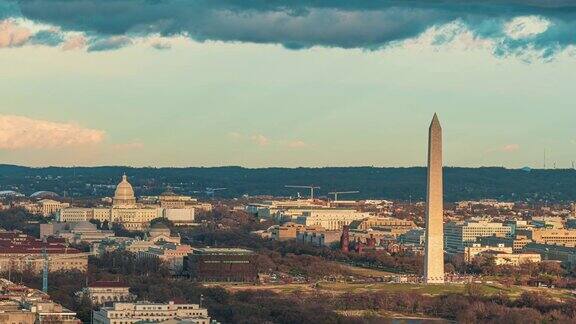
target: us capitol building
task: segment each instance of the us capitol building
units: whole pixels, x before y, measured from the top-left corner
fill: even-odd
[[[129,183],[126,175],[124,175],[121,182],[117,186],[111,207],[87,208],[80,208],[74,207],[61,209],[57,216],[58,222],[76,222],[87,221],[94,219],[104,222],[120,224],[127,230],[143,230],[148,228],[151,220],[160,217],[165,217],[176,223],[192,223],[194,220],[194,208],[186,206],[178,206],[181,208],[166,208],[161,205],[146,205],[137,203],[132,185]],[[160,202],[164,198],[160,196]]]

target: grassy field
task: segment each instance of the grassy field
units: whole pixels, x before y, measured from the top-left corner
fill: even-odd
[[[379,270],[363,268],[344,264],[338,263],[344,270],[355,275],[366,277],[385,277],[389,276],[398,275],[391,272],[388,272]]]
[[[402,283],[385,283],[381,282],[375,283],[328,282],[323,281],[315,284],[282,284],[260,285],[238,284],[211,284],[214,285],[219,285],[231,291],[252,290],[269,290],[279,293],[300,293],[302,294],[320,292],[336,294],[340,294],[348,292],[355,293],[360,293],[384,291],[389,292],[415,292],[420,294],[433,295],[440,295],[452,293],[466,293],[466,285],[462,284],[431,285]],[[501,293],[512,298],[516,298],[526,291],[536,292],[545,295],[558,299],[574,298],[570,291],[565,289],[557,289],[515,286],[507,287],[497,283],[483,283],[478,285],[483,295],[493,295]],[[350,265],[338,264],[342,267],[349,273],[362,277],[386,277],[394,274],[388,272],[351,266]]]
[[[466,286],[462,284],[429,285],[419,284],[391,283],[378,283],[364,284],[342,283],[332,283],[324,282],[318,284],[318,289],[327,291],[340,292],[349,292],[358,293],[384,291],[391,292],[416,292],[421,294],[434,295],[439,295],[451,293],[466,293]],[[483,294],[492,295],[503,292],[509,295],[513,295],[520,294],[521,290],[517,287],[513,287],[508,289],[501,286],[495,285],[481,284],[480,288]]]
[[[250,290],[271,290],[280,293],[312,293],[320,291],[328,293],[339,294],[348,292],[353,293],[360,293],[384,291],[389,292],[415,292],[430,295],[439,295],[453,293],[466,293],[466,286],[462,284],[430,285],[418,284],[394,283],[357,283],[335,282],[320,282],[315,285],[309,284],[290,284],[268,285],[225,285],[225,288],[231,291]],[[493,295],[499,293],[504,293],[514,298],[522,293],[522,288],[516,287],[507,288],[498,285],[480,284],[480,288],[483,294],[488,295]]]

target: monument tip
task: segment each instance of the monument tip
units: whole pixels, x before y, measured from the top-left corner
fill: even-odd
[[[440,124],[437,113],[434,113],[430,126],[431,126],[435,125],[440,126]]]

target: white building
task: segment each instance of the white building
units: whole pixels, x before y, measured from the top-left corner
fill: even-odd
[[[137,204],[133,188],[124,174],[121,181],[117,186],[113,200],[112,208],[65,208],[59,211],[57,215],[57,220],[61,222],[73,222],[88,221],[92,219],[96,219],[102,222],[117,223],[129,230],[143,230],[147,228],[151,220],[162,216],[161,209],[157,206],[148,206]]]
[[[444,227],[445,249],[447,253],[462,253],[466,245],[476,242],[478,238],[491,236],[504,237],[510,237],[512,230],[510,226],[505,226],[501,223],[490,222],[485,220],[481,220],[479,221],[471,221],[456,223],[452,222],[445,225]]]
[[[131,303],[122,303],[118,302],[110,307],[103,307],[96,311],[93,311],[93,324],[129,324],[136,323],[159,322],[174,320],[179,320],[184,323],[203,324],[210,324],[210,320],[207,309],[203,308],[196,304],[176,304],[172,302],[165,304],[143,302]]]
[[[162,217],[166,218],[171,221],[174,225],[179,226],[191,225],[194,224],[195,216],[195,208],[162,208]]]
[[[61,222],[74,222],[87,221],[94,219],[104,222],[121,224],[125,228],[129,230],[145,230],[153,219],[161,217],[165,217],[171,221],[176,225],[192,225],[194,222],[196,209],[211,209],[211,205],[198,202],[192,197],[164,194],[160,198],[160,205],[149,205],[137,203],[132,185],[128,181],[126,176],[124,175],[121,182],[117,185],[115,194],[112,200],[112,207],[86,208],[80,208],[74,207],[61,209],[57,214],[56,219]]]
[[[79,298],[86,296],[91,300],[94,305],[101,305],[114,302],[129,302],[134,300],[136,296],[130,293],[128,285],[122,283],[117,281],[97,281],[91,283],[85,288],[79,292],[77,294]]]
[[[327,230],[341,230],[343,226],[348,225],[354,221],[363,219],[369,217],[371,213],[357,211],[350,209],[318,209],[314,210],[309,210],[303,211],[302,215],[297,217],[296,223],[308,226],[320,226]]]
[[[98,242],[110,238],[114,238],[115,236],[114,232],[110,230],[98,230],[95,225],[87,221],[82,221],[80,222],[56,223],[55,222],[44,224],[40,224],[40,238],[43,238],[53,236],[66,239],[67,242],[73,244],[78,244],[83,242],[90,243]]]

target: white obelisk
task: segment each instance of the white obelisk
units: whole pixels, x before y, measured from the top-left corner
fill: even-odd
[[[435,113],[429,128],[428,159],[427,182],[426,226],[425,256],[424,273],[424,282],[428,284],[439,284],[444,283],[444,272],[443,205],[443,195],[442,130],[440,123]]]

